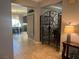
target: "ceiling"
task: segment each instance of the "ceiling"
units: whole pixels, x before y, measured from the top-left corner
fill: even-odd
[[[61,11],[63,7],[62,6],[62,2],[60,2],[54,5],[48,6],[52,8],[61,9]]]
[[[61,1],[62,0],[14,0],[11,2],[17,3],[24,6],[31,7],[39,7],[37,6],[41,7],[44,7],[48,5],[55,4]]]
[[[18,4],[12,3],[11,5],[12,9],[11,7],[12,11],[11,9],[12,14],[27,14],[27,7],[24,7]]]
[[[13,3],[11,5],[12,8],[11,8],[12,10],[11,11],[12,11],[12,14],[27,14],[27,9],[29,9],[27,8],[28,6],[37,6],[38,5],[39,6],[39,3],[41,3],[42,4],[43,2],[46,2],[47,4],[48,0],[16,0],[15,3]],[[56,1],[56,0],[52,0],[52,2]],[[51,0],[49,0],[51,2]],[[26,7],[24,7],[25,5]],[[58,0],[57,1],[58,1]],[[35,4],[36,3],[36,4]],[[26,5],[27,5],[27,6]]]
[[[31,1],[38,2],[42,2],[44,0],[33,0]]]

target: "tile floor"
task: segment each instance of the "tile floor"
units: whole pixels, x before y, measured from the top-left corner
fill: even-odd
[[[13,39],[14,51],[14,59],[60,59],[59,52],[56,51],[55,48],[52,47],[47,45],[38,44],[34,43],[35,42],[31,39],[28,39],[28,37],[27,33],[24,33],[20,35],[13,35]]]

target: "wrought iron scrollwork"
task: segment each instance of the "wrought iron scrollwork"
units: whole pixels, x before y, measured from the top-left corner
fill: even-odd
[[[61,23],[60,22],[61,22],[60,16],[59,15],[61,14],[51,9],[49,9],[43,13],[43,15],[41,16],[41,40],[43,44],[46,40],[50,45],[51,39],[52,41],[55,41],[55,40],[60,42],[60,36],[58,40],[57,39],[56,37],[58,37],[57,34],[59,34],[59,36],[61,35],[59,34],[59,31],[61,27],[61,25],[60,25]],[[58,43],[58,42],[55,42]],[[56,37],[55,36],[56,36]]]

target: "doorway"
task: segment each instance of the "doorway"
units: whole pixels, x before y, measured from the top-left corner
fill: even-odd
[[[22,52],[26,43],[27,46],[27,44],[32,43],[32,42],[34,39],[34,10],[31,8],[25,7],[21,5],[15,3],[11,3],[12,11],[11,9],[12,13],[12,25],[13,39],[13,49],[14,55],[14,59],[21,59],[19,58],[21,54],[22,56]],[[18,58],[17,56],[18,54]]]

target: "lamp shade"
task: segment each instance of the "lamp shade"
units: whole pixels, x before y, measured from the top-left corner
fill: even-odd
[[[67,25],[66,27],[65,25],[64,32],[68,34],[69,33],[74,33],[75,29],[74,26],[70,25]]]

